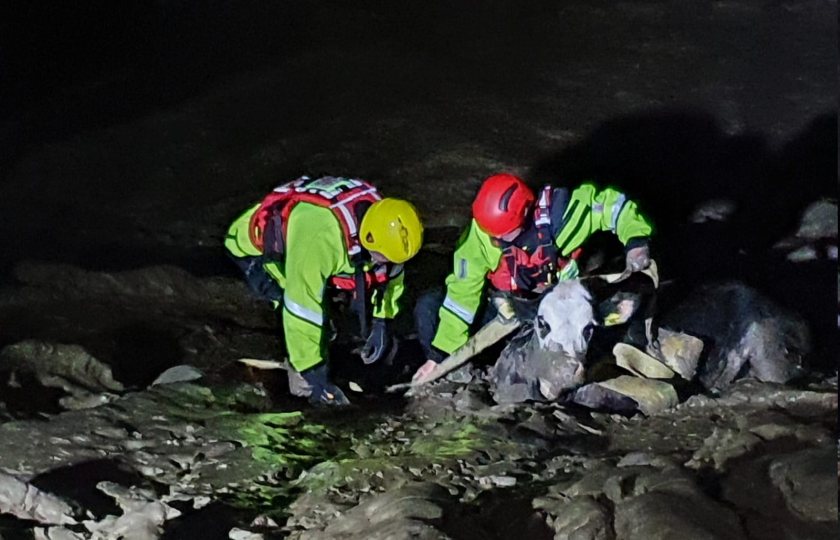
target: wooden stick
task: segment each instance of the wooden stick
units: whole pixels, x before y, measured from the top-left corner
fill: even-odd
[[[481,352],[510,334],[521,326],[521,322],[515,318],[507,319],[497,316],[479,330],[460,348],[435,367],[431,374],[424,379],[390,386],[385,391],[394,392],[415,388],[436,380],[464,364]]]

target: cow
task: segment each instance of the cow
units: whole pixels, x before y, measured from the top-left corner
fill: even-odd
[[[593,331],[611,322],[621,324],[651,315],[649,311],[640,309],[650,291],[636,292],[618,291],[592,279],[563,281],[546,293],[539,304],[536,316],[510,341],[489,373],[493,398],[499,403],[530,401],[561,401],[586,382],[587,355]],[[697,380],[706,390],[721,390],[739,378],[752,377],[763,381],[784,383],[803,374],[802,359],[810,349],[810,336],[807,325],[801,317],[783,308],[756,290],[740,282],[721,282],[701,287],[658,318],[662,327],[703,339],[704,349],[697,371]],[[645,334],[655,348],[655,331]],[[625,332],[620,339],[632,342]],[[636,346],[644,349],[647,344],[636,342]]]

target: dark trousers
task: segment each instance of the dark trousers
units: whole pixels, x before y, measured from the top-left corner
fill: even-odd
[[[414,316],[418,340],[427,359],[442,360],[446,355],[433,347],[432,343],[440,323],[439,311],[445,299],[445,288],[436,288],[425,292],[418,299],[415,305]],[[475,321],[471,327],[471,333],[485,325],[497,315],[497,311],[493,303],[485,300],[476,315]]]
[[[266,271],[263,265],[265,260],[261,257],[235,257],[231,256],[232,260],[242,271],[245,277],[246,282],[249,288],[254,295],[262,300],[282,302],[283,290],[275,280]]]

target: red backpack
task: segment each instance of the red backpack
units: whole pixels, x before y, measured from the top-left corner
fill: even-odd
[[[266,196],[252,216],[249,227],[250,240],[265,256],[276,257],[284,253],[289,215],[297,204],[304,202],[330,209],[339,221],[342,229],[348,253],[351,259],[361,253],[361,248],[358,238],[360,217],[371,204],[382,199],[376,188],[364,180],[330,176],[314,179],[304,176],[293,181],[279,186]]]

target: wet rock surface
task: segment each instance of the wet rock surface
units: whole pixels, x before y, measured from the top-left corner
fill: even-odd
[[[719,397],[695,396],[674,408],[628,417],[557,405],[494,405],[478,377],[468,384],[443,381],[428,395],[415,398],[408,408],[389,411],[305,412],[280,412],[262,385],[203,386],[195,382],[174,382],[124,394],[94,409],[64,412],[45,420],[20,420],[0,425],[0,468],[16,486],[38,494],[36,509],[8,496],[2,509],[20,519],[40,521],[43,538],[112,538],[130,529],[136,538],[167,537],[167,530],[189,531],[188,519],[200,519],[204,508],[221,503],[231,509],[233,517],[218,537],[363,538],[506,538],[516,530],[529,530],[529,538],[669,538],[678,533],[691,538],[764,538],[771,527],[777,538],[815,538],[836,526],[834,428],[837,405],[836,382],[830,381],[808,391],[753,381],[738,382]],[[767,504],[753,493],[758,482]]]

